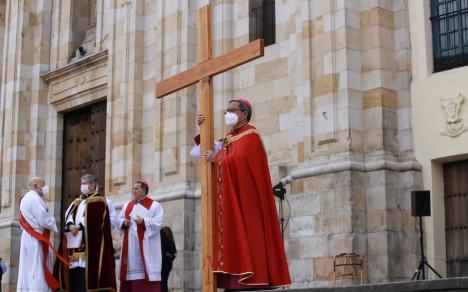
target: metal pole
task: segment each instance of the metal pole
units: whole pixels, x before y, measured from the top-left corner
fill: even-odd
[[[424,265],[426,261],[424,253],[424,248],[423,233],[423,229],[422,216],[419,216],[420,237],[420,245],[421,255],[420,266],[422,270],[422,279],[425,280],[425,269]]]

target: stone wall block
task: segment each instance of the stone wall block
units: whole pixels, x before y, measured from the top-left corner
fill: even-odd
[[[336,189],[342,187],[348,187],[351,185],[352,173],[351,171],[344,171],[336,173],[333,176],[333,188]]]
[[[368,255],[371,256],[377,256],[386,255],[388,252],[388,233],[384,231],[380,232],[369,233],[367,237],[368,241]]]
[[[364,211],[359,211],[353,210],[352,217],[352,231],[355,232],[361,232],[365,233],[367,230],[367,213]]]
[[[353,211],[354,212],[363,211],[365,212],[367,208],[367,201],[366,196],[365,189],[361,187],[354,187],[350,190],[351,194],[351,199],[350,204]]]
[[[290,237],[294,239],[308,237],[313,236],[315,233],[315,220],[314,216],[303,216],[301,217],[295,217],[291,218],[290,225]]]
[[[343,188],[339,188],[337,187],[334,192],[333,191],[334,195],[336,209],[340,211],[341,212],[351,212],[352,210],[352,199],[353,195],[352,190],[348,187]]]
[[[368,276],[369,280],[371,283],[380,282],[384,282],[389,276],[389,259],[387,255],[378,255],[376,256],[369,256],[368,259]]]
[[[334,191],[324,191],[320,193],[320,209],[322,214],[332,213],[337,212],[336,200]]]
[[[328,74],[330,75],[325,75],[321,77],[320,77],[313,81],[313,85],[312,92],[313,96],[320,96],[327,93],[331,92],[336,91],[339,85],[339,74]]]
[[[366,214],[367,224],[367,232],[379,232],[387,229],[387,218],[386,211],[384,210],[379,210],[377,211],[368,211],[367,216]]]
[[[328,175],[322,175],[306,178],[304,180],[305,190],[317,192],[325,190],[328,190],[332,188],[334,179],[332,175],[326,174]]]
[[[300,257],[300,239],[288,239],[286,240],[285,241],[285,248],[288,259],[299,259]],[[287,237],[290,238],[292,237]]]
[[[375,187],[371,187],[367,189],[366,198],[367,196],[367,210],[370,211],[385,210],[386,208],[386,196],[387,198],[386,190],[385,186],[377,186]]]
[[[320,207],[320,198],[321,196],[317,193],[305,193],[303,194],[299,194],[290,196],[289,199],[291,205],[291,209],[294,210],[294,216],[314,215],[319,213],[321,208]]]
[[[360,29],[364,29],[375,26],[379,26],[386,27],[392,29],[394,24],[393,20],[394,22],[393,11],[378,7],[374,7],[374,8],[367,10],[361,12],[360,23]]]
[[[300,241],[300,259],[307,259],[321,257],[328,256],[328,237],[325,235],[316,235],[312,237],[305,238]]]
[[[392,209],[387,210],[387,227],[389,231],[400,231],[402,228],[402,211],[396,208]]]
[[[342,234],[336,234],[330,235],[329,240],[329,244],[328,249],[330,252],[330,256],[334,256],[343,253],[352,253],[353,251],[354,234],[350,233],[346,233]]]
[[[292,282],[295,283],[305,283],[314,281],[314,260],[312,259],[304,259],[302,260],[289,260],[288,263]]]
[[[333,280],[333,262],[334,258],[333,256],[330,256],[326,257],[319,257],[314,259],[314,274],[315,272],[314,280],[317,281],[329,281]]]

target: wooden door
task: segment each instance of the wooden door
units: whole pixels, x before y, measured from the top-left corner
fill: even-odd
[[[62,218],[69,205],[80,193],[80,178],[87,173],[95,174],[98,178],[99,187],[101,192],[104,192],[105,166],[106,119],[106,102],[104,101],[65,114],[64,119],[63,152],[62,181],[62,191],[61,210]]]
[[[447,266],[447,277],[461,277],[468,276],[468,160],[444,164],[444,189],[446,240]]]

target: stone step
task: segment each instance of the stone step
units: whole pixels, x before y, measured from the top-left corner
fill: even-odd
[[[277,291],[312,292],[461,292],[463,291],[468,292],[468,277],[461,278],[455,278],[431,280],[419,281],[399,282],[376,284],[360,285],[344,287],[311,288],[294,289],[284,290],[273,290]]]

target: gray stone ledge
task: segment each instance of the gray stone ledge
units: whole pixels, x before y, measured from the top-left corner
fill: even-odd
[[[358,159],[354,158],[338,161],[333,161],[301,169],[293,170],[290,175],[284,177],[280,180],[284,185],[288,184],[297,179],[301,179],[316,176],[347,171],[369,172],[381,170],[388,170],[400,172],[411,171],[421,171],[422,167],[420,163],[414,160],[399,161],[383,157],[375,160]]]
[[[155,200],[160,203],[164,202],[173,201],[184,199],[195,200],[201,198],[201,194],[200,190],[193,191],[185,190],[178,190],[161,194],[163,195],[155,195],[152,193],[158,194],[157,190],[150,193],[149,197]],[[116,209],[121,209],[126,202],[132,198],[128,196],[124,197],[114,197],[110,196],[109,198],[113,204]]]

